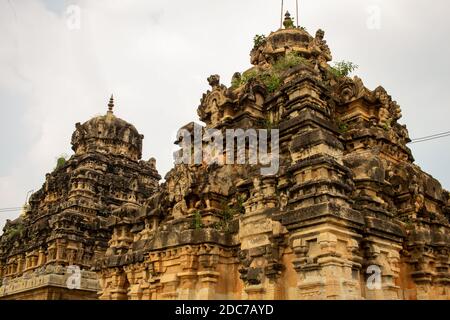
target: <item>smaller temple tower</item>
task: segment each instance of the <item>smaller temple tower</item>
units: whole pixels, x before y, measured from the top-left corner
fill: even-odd
[[[83,124],[77,123],[72,138],[72,148],[75,154],[65,162],[60,161],[54,171],[46,175],[46,180],[42,188],[31,196],[26,212],[18,220],[8,222],[0,239],[0,299],[96,299],[99,288],[97,277],[91,269],[95,262],[105,254],[112,232],[108,221],[112,215],[137,211],[158,188],[160,177],[156,171],[154,158],[148,161],[141,160],[143,137],[134,126],[114,115],[114,101],[111,95],[106,114],[91,119]]]

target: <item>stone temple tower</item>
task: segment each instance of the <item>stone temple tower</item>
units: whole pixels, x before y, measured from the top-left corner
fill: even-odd
[[[94,262],[103,256],[108,246],[112,229],[108,227],[108,220],[113,213],[132,212],[139,209],[145,201],[158,187],[159,176],[155,168],[154,160],[142,161],[141,157],[143,136],[139,134],[135,127],[113,114],[114,101],[111,96],[106,115],[96,117],[83,124],[77,123],[72,138],[72,148],[75,154],[64,163],[59,163],[53,172],[47,175],[43,187],[32,195],[25,212],[18,220],[8,222],[0,239],[0,298],[11,299],[93,299],[97,297],[98,285],[96,274],[90,270]]]
[[[249,164],[199,163],[177,164],[166,176],[160,190],[152,196],[140,215],[118,218],[109,250],[97,266],[101,286],[100,299],[446,299],[450,298],[449,278],[450,212],[449,193],[434,179],[417,166],[407,145],[410,141],[406,127],[399,124],[400,108],[381,86],[370,91],[358,77],[349,78],[346,68],[330,67],[332,56],[321,29],[313,37],[303,28],[296,28],[287,13],[283,28],[264,36],[257,36],[250,55],[253,68],[233,76],[231,87],[221,84],[218,74],[207,78],[212,88],[202,96],[198,116],[206,125],[199,130],[256,129],[279,130],[279,170],[273,175],[261,175],[259,166]],[[125,233],[133,242],[125,248],[119,237]],[[236,150],[223,145],[223,159]],[[196,124],[190,123],[182,128],[195,134]],[[184,138],[176,142],[182,146]]]

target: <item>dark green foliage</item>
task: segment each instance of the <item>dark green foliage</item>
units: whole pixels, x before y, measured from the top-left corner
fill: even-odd
[[[338,124],[339,130],[340,133],[344,133],[348,131],[348,125],[345,123],[340,123]]]
[[[266,87],[269,93],[272,93],[279,89],[282,83],[281,79],[277,74],[273,73],[267,73],[262,76],[262,81]]]
[[[22,234],[24,228],[22,224],[20,224],[15,226],[14,226],[7,229],[4,235],[6,239],[12,239]]]
[[[254,44],[254,48],[256,48],[260,46],[265,43],[266,39],[265,35],[257,35],[259,34],[255,35],[254,40],[253,38]]]
[[[383,124],[383,128],[385,131],[389,131],[391,128],[391,124],[390,122],[386,122]]]
[[[245,213],[245,208],[243,204],[245,203],[244,197],[240,196],[236,198],[238,199],[237,200],[236,203],[234,207],[236,213],[243,214]]]
[[[351,62],[345,61],[339,61],[341,62],[336,62],[333,67],[330,68],[330,72],[335,76],[339,78],[345,77],[352,73],[354,71],[358,69],[358,65],[355,64]]]
[[[287,28],[295,28],[294,19],[292,16],[289,20],[287,20],[285,19],[283,23],[284,27]]]
[[[236,88],[246,84],[252,80],[257,79],[261,81],[266,87],[268,92],[272,93],[276,91],[281,87],[282,83],[282,74],[287,70],[298,65],[308,63],[308,61],[296,53],[290,53],[285,56],[277,60],[271,69],[263,72],[261,72],[254,68],[247,71],[239,78],[235,78],[232,82],[232,88]]]
[[[265,119],[261,121],[261,126],[265,129],[269,131],[272,129],[277,128],[279,124],[278,121],[272,121],[271,119],[267,118],[265,118]]]
[[[230,226],[230,224],[234,216],[239,214],[243,214],[245,213],[245,209],[243,205],[244,201],[245,200],[241,197],[237,197],[239,198],[236,198],[236,203],[231,206],[227,203],[222,203],[221,221],[216,223],[214,227],[217,230],[225,232],[229,232]]]
[[[194,229],[198,230],[202,228],[203,228],[202,217],[199,211],[195,211],[193,215],[193,220],[192,222]]]
[[[245,84],[258,77],[258,71],[254,69],[252,69],[243,73],[242,77],[241,78],[241,84]]]
[[[304,64],[307,62],[305,58],[301,57],[298,53],[294,52],[292,52],[287,54],[283,57],[277,60],[273,67],[273,71],[276,73],[281,73],[285,71],[290,68],[294,67],[300,64]]]
[[[236,78],[232,80],[231,83],[231,88],[237,88],[241,85],[242,81],[242,78]]]
[[[62,154],[62,155],[59,156],[56,161],[56,165],[55,170],[57,170],[63,167],[65,164],[67,160],[67,155]]]

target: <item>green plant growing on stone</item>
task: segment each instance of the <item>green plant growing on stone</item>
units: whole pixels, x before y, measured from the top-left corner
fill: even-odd
[[[229,230],[230,221],[231,221],[235,213],[235,212],[232,207],[231,207],[227,204],[223,203],[222,206],[221,217],[221,221],[217,222],[215,225],[216,230],[222,231],[224,232],[228,232]]]
[[[55,171],[56,170],[57,170],[63,167],[65,164],[67,160],[67,155],[63,154],[62,154],[57,158],[56,163]]]
[[[241,78],[241,84],[245,84],[251,81],[252,80],[257,78],[259,74],[257,70],[253,69],[252,69],[243,73],[242,77]]]
[[[348,125],[346,123],[340,122],[338,125],[339,131],[340,133],[344,133],[348,131]]]
[[[282,83],[282,74],[287,70],[293,67],[297,66],[301,64],[307,64],[308,62],[305,58],[301,57],[298,53],[292,52],[280,58],[275,63],[272,68],[266,71],[261,72],[254,68],[247,71],[243,73],[242,77],[237,77],[233,79],[231,84],[232,88],[236,88],[246,84],[251,81],[255,79],[259,79],[266,87],[268,92],[272,93],[276,91],[281,87]]]
[[[238,88],[242,83],[242,78],[240,77],[241,78],[236,78],[232,79],[231,84],[231,88]]]
[[[229,206],[230,205],[226,205],[223,210],[222,213],[222,218],[226,221],[227,221],[231,220],[235,213],[235,212],[234,208]]]
[[[279,123],[276,120],[274,121],[269,118],[265,118],[265,119],[261,121],[261,124],[264,128],[265,129],[269,131],[272,129],[277,128]]]
[[[413,218],[408,216],[409,217],[404,218],[403,221],[405,224],[406,229],[410,230],[414,228],[414,220]]]
[[[285,71],[290,68],[294,67],[298,65],[307,63],[307,60],[295,52],[290,52],[283,57],[278,59],[274,65],[273,66],[273,71],[277,73],[281,73]]]
[[[335,76],[339,78],[346,77],[352,73],[353,71],[357,70],[359,66],[351,62],[345,61],[341,61],[339,62],[335,62],[334,66],[330,68],[330,72]]]
[[[266,87],[269,93],[272,93],[279,89],[282,83],[281,78],[275,73],[267,73],[262,77],[262,81]]]
[[[273,126],[273,124],[271,120],[267,118],[263,120],[262,121],[262,126],[267,130],[271,130]]]
[[[259,34],[255,35],[253,39],[254,43],[254,48],[256,48],[260,46],[265,43],[266,39],[265,35],[257,35]]]
[[[394,122],[392,119],[391,121],[387,121],[383,124],[383,128],[385,131],[389,131],[391,129]]]
[[[337,125],[338,129],[341,134],[344,133],[346,133],[348,130],[348,125],[340,119],[337,120]]]
[[[193,214],[193,226],[195,230],[199,230],[199,229],[203,228],[202,217],[199,211],[195,211]]]
[[[236,212],[240,214],[244,214],[245,212],[244,202],[245,202],[244,196],[238,196],[236,200],[235,208]]]
[[[245,208],[243,204],[245,199],[241,196],[236,198],[236,201],[231,207],[228,203],[224,202],[222,203],[221,220],[221,221],[216,223],[215,225],[215,229],[220,231],[229,232],[230,230],[230,224],[234,216],[240,214],[244,214],[245,212]]]
[[[20,235],[23,231],[24,230],[23,225],[16,225],[18,226],[10,227],[5,233],[5,237],[9,239],[15,238],[16,237]]]
[[[273,93],[281,87],[282,83],[282,73],[289,69],[297,66],[301,64],[306,64],[309,62],[297,53],[296,52],[292,52],[287,54],[283,57],[277,60],[270,71],[266,72],[263,76],[263,82],[266,86],[269,93]]]
[[[294,19],[293,17],[290,17],[290,19],[285,19],[283,23],[284,27],[287,29],[291,28],[295,28]]]
[[[255,79],[256,79],[260,78],[261,74],[255,69],[250,69],[243,73],[241,77],[237,77],[232,80],[231,85],[232,88],[237,88],[241,86],[245,85],[251,81]]]

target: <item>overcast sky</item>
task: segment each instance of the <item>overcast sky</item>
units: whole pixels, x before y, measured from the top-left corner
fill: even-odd
[[[196,112],[202,93],[208,89],[206,78],[211,74],[220,74],[223,83],[228,84],[234,72],[246,70],[250,65],[249,54],[255,34],[267,34],[280,27],[280,0],[133,0],[0,0],[0,208],[23,206],[28,191],[40,189],[46,173],[52,171],[60,154],[71,154],[70,138],[76,123],[106,112],[109,95],[113,92],[116,98],[115,114],[135,125],[145,137],[143,147],[144,158],[156,157],[158,171],[163,176],[172,166],[173,141],[178,128],[197,118]],[[335,61],[348,60],[360,65],[356,73],[370,90],[382,85],[401,106],[403,113],[402,123],[407,124],[412,139],[450,130],[450,63],[449,20],[450,4],[448,0],[419,1],[415,0],[300,0],[300,23],[313,35],[318,28],[323,28]],[[450,189],[450,137],[411,146],[417,165],[441,181],[445,188]],[[18,212],[10,214],[0,213],[0,225],[18,216]],[[286,8],[295,13],[295,0],[284,0]]]

